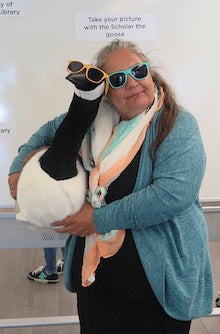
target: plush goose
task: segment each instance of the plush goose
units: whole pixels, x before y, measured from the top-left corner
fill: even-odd
[[[97,114],[100,103],[104,93],[107,89],[107,76],[104,72],[97,68],[74,61],[69,64],[68,68],[72,72],[65,78],[74,84],[74,95],[67,114],[63,121],[57,130],[52,143],[49,148],[38,151],[25,165],[20,176],[17,188],[17,207],[16,220],[42,228],[51,228],[51,223],[62,219],[79,211],[85,200],[87,185],[87,176],[80,162],[79,153],[81,143],[87,131],[94,120]]]

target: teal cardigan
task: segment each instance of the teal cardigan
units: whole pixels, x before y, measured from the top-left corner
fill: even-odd
[[[189,320],[207,315],[212,311],[213,299],[212,273],[209,254],[207,226],[199,199],[199,192],[205,169],[205,153],[197,122],[193,116],[184,110],[180,110],[174,126],[168,136],[156,151],[155,159],[153,164],[149,153],[150,147],[156,136],[160,112],[156,113],[147,133],[142,149],[139,168],[135,186],[132,194],[101,208],[94,210],[94,221],[96,229],[101,233],[108,232],[113,229],[131,229],[132,233],[144,270],[154,292],[165,311],[172,317],[181,320]],[[64,114],[43,126],[32,136],[28,142],[19,149],[19,153],[11,165],[10,173],[19,171],[23,160],[27,153],[36,148],[45,145],[49,145],[57,127],[62,120]],[[67,289],[74,292],[75,288],[72,281],[71,273],[76,237],[70,235],[65,248],[65,262],[64,281]]]

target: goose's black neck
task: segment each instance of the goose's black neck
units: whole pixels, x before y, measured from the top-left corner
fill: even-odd
[[[42,169],[53,178],[57,180],[62,180],[71,178],[77,175],[76,162],[83,138],[97,114],[101,98],[102,97],[97,98],[96,100],[90,101],[82,99],[76,95],[74,95],[67,114],[63,121],[58,128],[53,139],[52,143],[48,149],[40,159],[40,164]]]

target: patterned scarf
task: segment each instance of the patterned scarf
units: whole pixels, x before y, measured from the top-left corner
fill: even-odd
[[[105,197],[109,186],[131,162],[140,148],[145,138],[147,129],[156,111],[160,109],[163,103],[163,91],[160,89],[160,96],[157,88],[155,87],[154,103],[147,109],[131,120],[119,122],[119,117],[113,107],[107,107],[106,101],[102,103],[95,121],[89,132],[84,139],[82,145],[82,156],[84,167],[90,172],[89,183],[88,199],[94,208],[99,208],[105,204]],[[87,287],[95,281],[95,271],[100,261],[101,257],[106,258],[110,257],[117,253],[123,243],[125,235],[125,230],[113,230],[104,234],[94,234],[87,236],[85,245],[82,272],[82,286]]]

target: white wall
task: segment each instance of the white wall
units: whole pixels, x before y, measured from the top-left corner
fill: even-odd
[[[97,40],[79,41],[74,33],[74,14],[79,13],[115,14],[117,15],[125,13],[153,14],[157,21],[157,38],[153,40],[138,40],[137,42],[150,57],[153,65],[157,65],[159,70],[175,89],[179,102],[195,115],[199,123],[207,154],[207,169],[201,192],[201,198],[211,199],[215,198],[220,199],[220,179],[218,174],[220,169],[220,159],[219,155],[220,133],[219,128],[220,114],[218,101],[220,70],[219,62],[220,56],[220,22],[219,18],[220,4],[219,0],[136,0],[128,3],[123,0],[96,0],[92,1],[84,0],[79,1],[67,0],[63,1],[51,0],[16,0],[12,1],[0,1],[10,9],[25,5],[22,16],[9,15],[0,14],[0,124],[4,122],[11,126],[16,125],[16,135],[0,134],[0,206],[12,205],[7,186],[7,175],[10,163],[16,153],[18,146],[27,140],[30,136],[41,124],[57,115],[66,111],[72,96],[71,84],[64,79],[66,75],[66,64],[68,60],[73,58],[88,62],[101,46],[105,44],[108,40]]]

